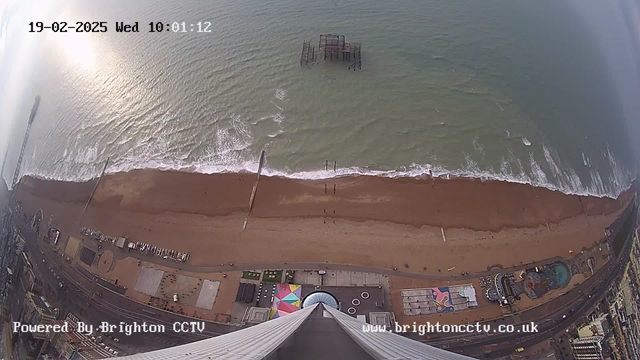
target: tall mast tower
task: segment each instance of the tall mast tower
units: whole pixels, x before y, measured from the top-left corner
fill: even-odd
[[[24,152],[28,141],[29,133],[38,108],[40,100],[40,96],[36,96],[35,102],[32,108],[30,115],[27,129],[24,137],[23,142],[14,174],[11,185],[12,193],[14,195],[16,191],[15,187],[18,181],[21,168],[21,164],[23,159]]]

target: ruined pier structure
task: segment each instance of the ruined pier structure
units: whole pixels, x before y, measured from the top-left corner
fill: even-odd
[[[340,60],[351,63],[349,68],[354,70],[361,69],[361,43],[346,43],[344,35],[326,34],[321,34],[319,39],[318,50],[311,44],[311,41],[304,41],[300,61],[300,66],[305,66],[314,64],[318,62],[318,54],[321,54],[323,60]]]

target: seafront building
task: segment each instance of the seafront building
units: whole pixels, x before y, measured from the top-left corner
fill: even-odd
[[[105,345],[100,345],[102,339],[94,336],[93,338],[77,331],[77,326],[78,318],[71,313],[67,315],[64,321],[58,320],[53,322],[62,326],[65,322],[69,324],[69,332],[50,333],[48,338],[51,344],[52,352],[55,356],[55,359],[66,360],[78,360],[101,359],[117,355],[117,352]]]
[[[570,340],[572,356],[576,359],[633,359],[640,358],[640,330],[638,326],[638,300],[640,296],[638,290],[637,271],[640,267],[640,251],[638,247],[637,223],[636,228],[631,234],[632,241],[629,251],[625,251],[623,256],[628,256],[628,262],[625,262],[624,270],[619,281],[611,285],[604,298],[589,316],[589,321],[577,325],[577,329]]]
[[[601,336],[591,336],[572,340],[571,345],[573,353],[575,359],[580,360],[604,360],[603,349],[602,345],[604,338]]]

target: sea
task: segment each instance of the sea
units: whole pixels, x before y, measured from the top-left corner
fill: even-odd
[[[549,0],[527,1],[499,0],[409,0],[387,1],[353,0],[138,0],[134,1],[12,0],[5,2],[0,23],[1,152],[8,148],[3,176],[10,184],[35,96],[42,98],[27,142],[20,174],[60,180],[83,181],[97,177],[108,158],[107,174],[147,168],[208,173],[256,171],[261,151],[267,152],[264,174],[306,179],[363,174],[388,177],[463,176],[528,183],[574,194],[616,196],[636,177],[640,110],[640,4],[635,0]],[[352,70],[348,62],[323,60],[322,55],[316,64],[300,66],[302,44],[306,39],[317,48],[320,34],[342,34],[348,42],[361,44],[362,69]],[[77,22],[106,22],[106,33],[55,32],[51,29],[30,33],[31,22],[51,26],[53,22],[75,26]],[[138,24],[139,32],[117,33],[115,23]]]

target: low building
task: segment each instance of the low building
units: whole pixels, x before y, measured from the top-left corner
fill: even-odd
[[[606,313],[602,314],[594,319],[588,324],[578,329],[578,334],[579,338],[585,338],[595,336],[601,336],[606,337],[609,332],[609,326],[606,319],[607,315]]]
[[[269,320],[270,310],[269,308],[252,307],[247,309],[243,317],[242,322],[248,324],[257,324],[265,322]]]
[[[603,336],[590,336],[592,337],[587,337],[575,339],[572,339],[571,342],[572,351],[575,359],[580,360],[603,360],[603,349],[602,345],[604,338]]]
[[[113,349],[109,348],[105,344],[100,345],[100,338],[91,338],[84,334],[77,332],[77,324],[79,320],[75,315],[69,313],[64,321],[57,320],[55,323],[62,325],[66,322],[69,326],[69,332],[64,332],[52,333],[50,337],[51,345],[55,352],[58,359],[71,360],[96,359],[102,359],[117,356],[118,352]]]
[[[404,314],[409,316],[414,315],[427,315],[437,313],[444,313],[465,310],[478,306],[475,288],[472,284],[463,284],[461,285],[454,285],[442,287],[409,289],[401,289],[401,295],[403,303]]]
[[[34,325],[45,324],[51,324],[55,319],[55,314],[53,309],[42,296],[38,296],[31,292],[27,292],[26,295],[23,307],[23,311],[21,323],[24,324]],[[32,333],[31,335],[36,339],[46,339],[46,334],[40,333]]]
[[[369,315],[369,323],[374,326],[383,327],[387,329],[391,329],[395,324],[395,315],[391,312],[370,312]]]
[[[23,303],[22,312],[20,319],[20,323],[24,325],[45,325],[55,323],[55,313],[53,308],[48,304],[44,298],[31,292],[27,292]],[[22,346],[16,346],[14,350],[14,356],[11,358],[21,358],[37,356],[45,353],[48,347],[51,334],[40,332],[29,332],[25,333],[21,333],[19,339]]]
[[[103,359],[115,356],[117,356],[117,352],[108,350],[104,347],[101,347],[97,342],[74,330],[70,332],[64,332],[54,333],[51,342],[52,347],[55,349],[58,355],[58,359],[70,360],[91,359]]]
[[[124,249],[127,241],[127,239],[123,237],[118,237],[115,242],[115,246],[119,248]]]

